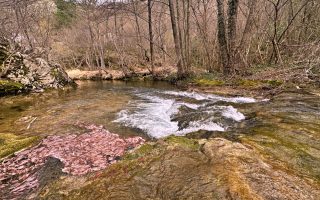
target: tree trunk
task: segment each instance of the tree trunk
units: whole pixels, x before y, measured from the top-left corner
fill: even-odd
[[[218,39],[220,52],[220,56],[223,67],[223,71],[225,75],[229,75],[231,72],[230,64],[229,63],[230,57],[229,53],[228,48],[226,33],[225,19],[224,8],[224,0],[217,0],[217,4],[218,14],[217,19],[218,17]]]
[[[175,46],[175,50],[177,58],[177,65],[178,73],[178,77],[184,74],[184,72],[182,64],[181,52],[181,48],[180,46],[178,33],[177,26],[177,22],[176,18],[174,5],[173,0],[169,0],[169,8],[171,20],[172,29]]]
[[[138,8],[138,4],[137,2],[139,1],[132,0],[133,9],[135,20],[137,36],[137,45],[139,48],[140,57],[145,58],[144,53],[144,48],[142,43],[141,30],[139,20]]]
[[[231,74],[235,69],[235,65],[236,59],[235,61],[236,49],[236,40],[237,22],[237,17],[239,0],[229,0],[228,3],[228,45],[229,53],[229,69],[231,70]]]
[[[148,0],[148,19],[149,35],[150,52],[151,71],[151,73],[154,74],[154,39],[153,32],[152,15],[152,0]]]
[[[257,0],[251,0],[249,3],[249,11],[246,22],[245,26],[240,43],[239,48],[239,54],[243,54],[239,56],[243,56],[247,52],[249,52],[250,40],[250,36],[252,36],[253,27],[255,20],[254,16],[256,11]],[[245,56],[244,59],[244,63],[247,64],[248,64],[248,60],[246,57],[248,56]]]

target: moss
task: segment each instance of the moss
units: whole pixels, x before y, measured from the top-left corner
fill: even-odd
[[[166,138],[165,137],[165,141],[170,144],[174,144],[174,145],[176,144],[184,147],[189,148],[193,150],[197,150],[201,147],[200,146],[197,140],[191,139],[185,138],[187,137],[175,136],[170,136]]]
[[[274,161],[278,164],[284,166],[289,169],[300,175],[307,176],[313,180],[320,181],[320,177],[319,174],[320,170],[319,166],[320,162],[319,153],[317,149],[318,143],[316,142],[302,134],[296,134],[299,133],[311,133],[310,129],[305,127],[305,125],[298,122],[286,123],[282,123],[278,122],[275,124],[266,124],[262,126],[258,126],[249,130],[253,135],[248,134],[241,138],[241,142],[248,144],[258,150],[264,157],[269,158],[269,160]],[[316,132],[320,131],[314,130]]]
[[[276,87],[281,86],[283,83],[283,81],[277,80],[267,80],[266,82],[271,86]]]
[[[3,158],[12,154],[20,150],[28,147],[35,144],[35,143],[39,141],[39,137],[34,136],[30,137],[27,137],[17,136],[13,134],[7,133],[0,133],[0,158]]]
[[[145,144],[143,145],[138,149],[137,149],[136,153],[141,154],[139,155],[144,155],[150,153],[155,147],[155,145],[151,144],[147,143],[149,144]]]
[[[235,81],[235,84],[240,86],[252,88],[262,88],[264,87],[273,88],[281,86],[283,83],[282,81],[278,80],[254,80],[246,79],[243,79]]]
[[[8,94],[15,94],[22,90],[26,89],[25,88],[23,84],[17,82],[6,80],[0,80],[0,96]]]
[[[125,155],[123,159],[126,160],[133,160],[146,155],[152,152],[156,147],[157,146],[151,143],[146,143],[148,144],[145,144],[141,146],[133,152],[130,152]]]
[[[221,80],[216,80],[202,79],[198,79],[194,82],[198,85],[203,86],[220,86],[225,85],[225,82]]]
[[[59,80],[63,80],[63,78],[61,72],[57,69],[55,68],[51,70],[51,74],[54,78],[55,76],[55,79]]]

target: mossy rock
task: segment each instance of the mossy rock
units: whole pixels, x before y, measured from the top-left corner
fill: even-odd
[[[139,149],[134,150],[134,152],[130,152],[125,155],[123,159],[124,160],[133,160],[147,155],[153,151],[157,146],[155,144],[151,143],[147,143],[143,145],[138,148]]]
[[[0,159],[10,155],[22,149],[26,148],[35,144],[39,141],[39,137],[35,136],[28,137],[20,136],[15,135],[10,133],[0,133]]]
[[[165,137],[165,142],[166,142],[170,145],[177,145],[190,149],[194,150],[198,150],[200,147],[198,140],[191,139],[184,137],[180,136],[170,136],[166,138]]]
[[[25,90],[25,86],[22,84],[17,82],[6,80],[0,80],[0,96],[6,95],[9,94],[16,94],[21,91]]]
[[[108,199],[198,199],[209,199],[214,192],[205,190],[200,193],[195,192],[200,188],[204,186],[209,190],[213,190],[215,182],[212,175],[207,173],[210,169],[208,165],[207,158],[199,150],[195,151],[194,148],[199,145],[195,145],[196,140],[192,140],[182,137],[171,136],[165,139],[161,139],[156,142],[148,142],[132,152],[130,156],[110,166],[101,172],[88,177],[82,182],[73,177],[66,176],[47,186],[39,192],[39,199]],[[178,194],[175,192],[187,187],[189,190]],[[161,190],[156,190],[160,185]]]

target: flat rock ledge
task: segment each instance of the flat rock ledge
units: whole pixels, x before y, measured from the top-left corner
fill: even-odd
[[[125,156],[123,160],[113,165],[93,176],[81,178],[66,176],[47,186],[40,191],[37,196],[41,199],[120,199],[210,199],[262,199],[318,200],[320,195],[319,184],[311,181],[289,171],[269,164],[249,146],[219,138],[208,140],[194,140],[181,137],[170,136],[168,138],[146,143],[132,153]]]

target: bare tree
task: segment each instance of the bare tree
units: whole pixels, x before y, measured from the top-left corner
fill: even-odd
[[[148,6],[147,4],[148,10],[148,20],[149,36],[150,52],[150,57],[151,67],[152,75],[154,72],[154,42],[153,29],[152,12],[152,0],[148,0]]]

